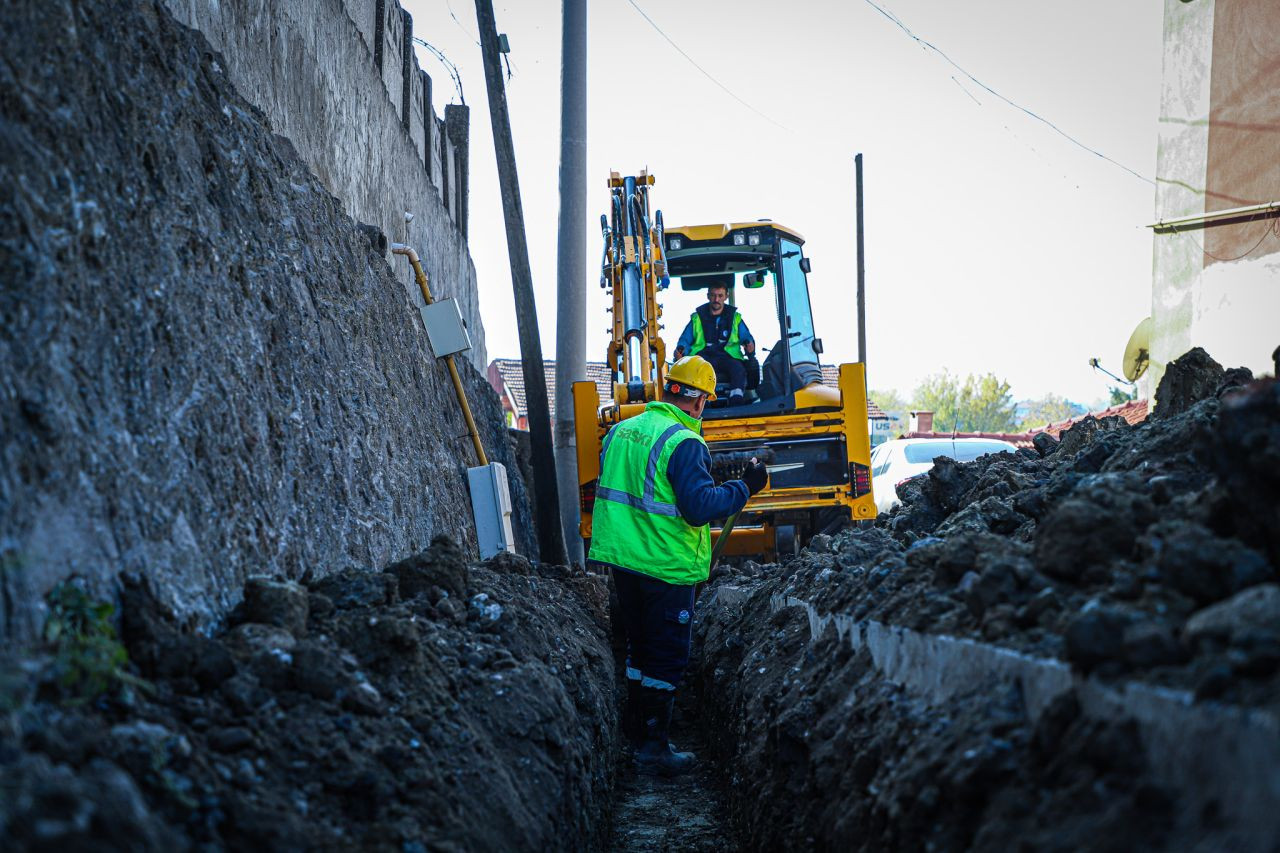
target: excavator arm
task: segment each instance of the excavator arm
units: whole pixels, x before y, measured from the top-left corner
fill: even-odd
[[[606,360],[613,374],[613,402],[618,405],[643,403],[656,399],[665,373],[666,347],[658,333],[661,312],[656,293],[668,285],[661,210],[651,215],[649,189],[655,182],[654,177],[643,170],[639,176],[622,177],[618,172],[611,172],[609,183],[611,200],[610,213],[600,216],[604,245],[600,284],[612,297],[612,330]]]
[[[605,356],[612,378],[612,398],[603,402],[595,383],[587,381],[573,383],[575,431],[581,511],[580,529],[582,537],[589,539],[603,435],[612,424],[641,412],[646,403],[658,399],[666,371],[666,347],[659,334],[661,309],[656,295],[669,284],[665,251],[666,244],[661,211],[651,212],[649,190],[656,180],[644,170],[637,176],[622,177],[617,171],[609,173],[610,212],[601,216],[603,244],[600,285],[611,296],[611,335]]]

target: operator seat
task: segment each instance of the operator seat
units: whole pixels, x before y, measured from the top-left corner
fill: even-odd
[[[787,389],[785,379],[784,341],[780,340],[771,348],[763,366],[758,398],[767,399],[783,395]],[[816,382],[822,382],[821,367],[812,361],[792,365],[791,389],[795,390]]]
[[[761,378],[761,367],[754,352],[743,361],[747,378],[744,390],[744,398],[747,405],[761,399],[759,392]],[[718,400],[706,404],[713,408],[727,407],[727,400],[731,385],[721,380],[717,371],[716,395]]]

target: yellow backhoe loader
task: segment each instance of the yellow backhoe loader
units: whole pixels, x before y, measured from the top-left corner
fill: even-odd
[[[863,364],[841,364],[837,388],[823,384],[819,358],[824,347],[815,333],[808,288],[809,259],[803,253],[804,240],[794,229],[769,221],[665,228],[661,211],[651,212],[649,194],[655,178],[645,172],[624,178],[615,172],[609,177],[611,212],[601,217],[604,246],[600,284],[612,297],[612,332],[606,359],[613,376],[613,399],[602,402],[594,382],[576,382],[573,387],[582,537],[589,541],[602,438],[612,424],[635,415],[660,394],[667,366],[667,347],[659,333],[663,311],[658,295],[678,278],[680,291],[703,291],[712,285],[727,287],[729,303],[746,312],[758,345],[772,342],[762,366],[753,358],[747,361],[748,381],[744,404],[730,407],[723,393],[704,410],[703,433],[712,457],[712,474],[719,481],[735,478],[753,455],[770,467],[770,485],[748,502],[722,547],[722,554],[774,557],[793,553],[814,533],[835,528],[847,520],[872,520],[876,512],[871,490],[869,433]],[[718,539],[721,526],[713,525],[713,539]]]

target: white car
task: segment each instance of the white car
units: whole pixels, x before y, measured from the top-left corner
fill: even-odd
[[[933,467],[935,459],[945,456],[960,462],[969,462],[985,454],[1017,450],[1014,445],[1004,440],[975,438],[912,438],[887,441],[874,449],[871,456],[872,487],[878,513],[886,513],[901,503],[896,490],[903,482],[926,473]]]

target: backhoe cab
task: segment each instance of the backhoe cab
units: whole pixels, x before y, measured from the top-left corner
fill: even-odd
[[[841,364],[838,387],[824,386],[819,359],[823,345],[815,333],[807,280],[810,267],[801,234],[772,221],[663,228],[661,211],[650,216],[648,192],[654,177],[623,178],[611,176],[612,217],[601,217],[605,243],[601,282],[613,298],[613,335],[606,354],[614,375],[613,400],[602,402],[593,382],[577,382],[573,387],[581,510],[580,534],[589,541],[602,437],[614,423],[640,413],[661,387],[669,347],[658,334],[660,317],[675,339],[700,300],[693,292],[722,285],[752,331],[763,364],[748,361],[747,404],[729,407],[724,396],[706,406],[702,432],[712,456],[712,472],[717,481],[737,478],[753,455],[768,464],[769,487],[751,498],[734,526],[723,553],[774,558],[796,552],[812,534],[848,521],[875,518],[869,463],[870,449],[863,364]],[[667,287],[676,279],[680,289]]]
[[[708,406],[707,419],[742,418],[752,415],[821,407],[839,407],[839,391],[823,385],[819,359],[823,345],[815,333],[807,283],[809,260],[802,255],[803,238],[795,231],[770,221],[672,228],[666,231],[667,276],[679,279],[682,291],[703,291],[715,285],[727,288],[729,304],[739,306],[738,289],[761,292],[754,301],[757,311],[768,311],[764,316],[748,312],[745,317],[756,334],[758,350],[767,354],[761,366],[756,358],[747,360],[747,407],[728,408],[724,393]],[[676,318],[669,318],[668,325],[679,329]]]

